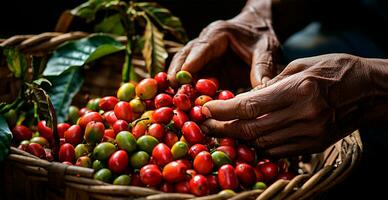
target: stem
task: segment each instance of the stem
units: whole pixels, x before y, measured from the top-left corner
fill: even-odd
[[[125,61],[123,66],[122,73],[122,82],[124,83],[130,81],[128,80],[133,80],[133,78],[131,76],[133,70],[132,59],[132,53],[131,42],[129,39],[128,42],[126,49]]]
[[[122,2],[121,3],[117,9],[118,9],[120,16],[120,20],[126,32],[127,40],[128,41],[126,50],[125,61],[123,66],[122,75],[122,82],[127,82],[130,80],[137,81],[137,79],[132,62],[133,55],[131,54],[134,52],[134,48],[135,40],[134,38],[135,32],[133,12],[135,12],[134,7],[133,9],[133,4],[130,0],[129,4],[129,7],[126,3]]]
[[[133,55],[132,54],[135,50],[135,46],[136,42],[135,37],[136,33],[135,26],[135,19],[134,15],[136,14],[136,11],[133,6],[133,4],[132,2],[129,8],[130,14],[129,16],[128,16],[130,20],[129,26],[129,30],[127,35],[128,45],[129,43],[128,48],[129,48],[131,53],[130,56],[130,62],[128,63],[131,67],[129,71],[130,75],[130,80],[137,82],[137,77],[135,73],[133,64],[132,63],[132,59]]]
[[[37,102],[33,102],[34,106],[34,117],[39,123],[40,120],[38,112],[38,103]]]

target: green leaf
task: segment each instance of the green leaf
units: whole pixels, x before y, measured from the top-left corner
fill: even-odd
[[[146,16],[147,22],[147,23],[144,34],[144,41],[145,39],[144,47],[142,51],[144,59],[146,64],[146,68],[151,77],[152,77],[159,72],[163,71],[165,66],[165,61],[168,56],[168,54],[164,46],[163,35],[153,24]]]
[[[27,70],[27,60],[24,54],[21,53],[21,52],[14,48],[4,48],[4,54],[6,57],[7,62],[9,70],[13,73],[15,77],[24,79],[23,78]]]
[[[68,110],[71,104],[73,98],[77,93],[80,89],[82,85],[84,80],[84,76],[82,74],[82,68],[74,68],[65,72],[59,76],[51,77],[47,77],[53,85],[47,91],[50,97],[51,97],[52,103],[56,111],[58,122],[65,122],[68,112]]]
[[[84,18],[89,22],[95,19],[95,16],[98,11],[105,8],[108,8],[113,5],[117,5],[120,1],[121,0],[90,0],[86,2],[75,8],[71,10],[71,12],[73,15],[78,16]]]
[[[125,49],[125,46],[110,36],[103,34],[95,34],[86,38],[66,43],[57,49],[50,58],[47,64],[47,66],[43,73],[44,76],[57,76],[61,74],[65,71],[73,67],[78,67],[82,66],[87,63],[109,54],[111,54]]]
[[[2,161],[5,159],[6,155],[8,155],[11,143],[12,135],[12,134],[6,121],[2,115],[0,115],[0,161]]]
[[[95,26],[95,32],[111,33],[113,34],[120,35],[124,35],[125,33],[124,27],[122,25],[120,20],[120,16],[119,14],[115,14],[113,15],[112,15],[103,19],[102,22],[101,22]]]
[[[146,12],[146,14],[160,26],[160,27],[169,32],[173,35],[181,42],[185,43],[189,40],[186,33],[179,18],[173,15],[172,14],[168,9],[161,7],[158,3],[154,2],[139,2],[135,4],[138,8]]]

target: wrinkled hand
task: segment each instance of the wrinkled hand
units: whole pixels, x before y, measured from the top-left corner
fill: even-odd
[[[278,41],[270,24],[270,18],[268,15],[268,10],[263,11],[263,15],[258,14],[247,9],[238,16],[233,19],[226,21],[216,21],[203,30],[199,37],[191,41],[176,54],[173,59],[168,70],[169,78],[175,86],[175,74],[180,70],[185,70],[195,74],[204,69],[206,65],[217,59],[225,59],[228,54],[227,52],[231,50],[247,63],[251,66],[250,76],[252,86],[254,87],[268,80],[273,77],[275,71],[273,61],[273,56],[279,46]],[[216,66],[219,68],[224,66]]]
[[[320,152],[331,144],[354,131],[361,122],[362,101],[376,93],[369,77],[370,73],[369,69],[373,64],[366,62],[366,59],[345,54],[329,54],[320,56],[296,60],[288,65],[283,72],[268,82],[267,86],[257,90],[241,94],[232,99],[223,101],[219,100],[212,101],[205,104],[202,111],[209,119],[203,123],[202,128],[207,133],[218,136],[226,136],[253,141],[259,148],[263,148],[270,156],[287,156],[308,153]]]

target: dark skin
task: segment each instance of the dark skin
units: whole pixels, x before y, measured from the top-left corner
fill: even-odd
[[[204,69],[208,63],[221,57],[225,57],[231,51],[239,56],[243,61],[251,66],[250,75],[251,84],[254,88],[261,83],[263,78],[266,82],[274,73],[273,71],[274,67],[273,58],[279,47],[279,42],[271,25],[270,18],[270,3],[268,2],[263,4],[255,5],[255,9],[269,11],[259,15],[255,12],[247,5],[243,12],[231,20],[225,21],[216,21],[203,30],[199,37],[190,42],[177,53],[174,57],[169,68],[169,78],[175,86],[175,74],[180,70],[185,70],[196,73]]]
[[[257,148],[261,148],[271,156],[280,157],[319,152],[323,150],[338,140],[349,134],[361,126],[382,124],[387,123],[388,103],[388,59],[369,59],[346,54],[329,54],[315,57],[299,59],[289,63],[281,73],[277,75],[276,57],[280,42],[312,19],[294,14],[292,7],[299,6],[296,12],[308,11],[312,8],[308,1],[289,0],[289,1],[252,0],[247,2],[246,6],[240,14],[231,20],[212,23],[201,33],[199,37],[188,44],[174,57],[169,69],[169,75],[174,85],[174,76],[177,71],[182,70],[198,73],[214,60],[221,60],[231,51],[237,55],[250,66],[250,76],[251,84],[254,90],[239,95],[232,99],[224,101],[215,100],[204,105],[202,111],[209,118],[202,124],[202,128],[205,133],[217,136],[226,136],[250,141],[254,140]],[[281,26],[282,21],[293,26]]]

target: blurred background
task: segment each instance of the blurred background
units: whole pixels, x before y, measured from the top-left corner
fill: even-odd
[[[84,0],[54,0],[48,1],[37,0],[33,1],[19,0],[3,0],[0,6],[0,38],[5,38],[19,34],[35,34],[45,32],[54,31],[56,23],[61,13],[67,9],[71,9],[86,1]],[[201,30],[208,24],[217,19],[228,19],[239,13],[246,1],[244,0],[158,0],[157,2],[171,10],[173,14],[180,18],[190,38],[196,37]]]

